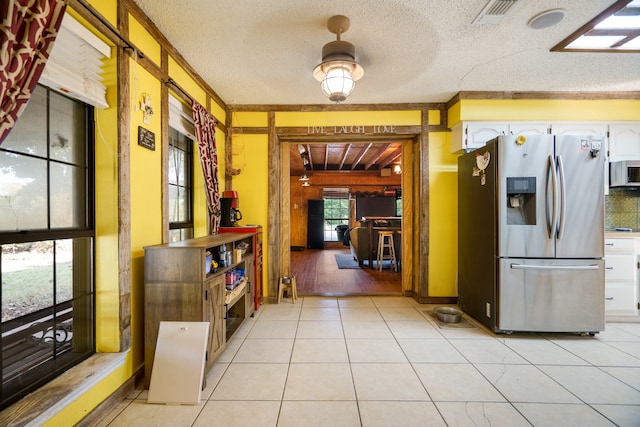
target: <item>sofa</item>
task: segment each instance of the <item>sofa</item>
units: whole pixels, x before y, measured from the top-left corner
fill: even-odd
[[[394,242],[394,248],[396,253],[396,257],[400,262],[401,236],[396,232],[401,230],[401,226],[393,224],[374,224],[372,228],[372,240],[370,243],[369,230],[368,226],[358,226],[347,230],[350,249],[353,256],[360,266],[363,266],[366,260],[367,266],[370,255],[375,262],[376,257],[379,237],[378,231],[395,231],[393,238]]]

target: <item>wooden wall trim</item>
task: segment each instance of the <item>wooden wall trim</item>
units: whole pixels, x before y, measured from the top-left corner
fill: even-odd
[[[394,126],[394,131],[389,133],[329,133],[334,126],[326,126],[327,133],[323,134],[309,133],[309,127],[278,127],[277,130],[278,135],[289,140],[292,138],[311,139],[315,140],[319,138],[328,137],[332,139],[339,137],[342,141],[349,138],[364,139],[371,139],[375,138],[384,139],[396,138],[400,136],[413,136],[422,132],[422,126]],[[388,124],[393,126],[393,123]]]
[[[169,136],[170,108],[161,108],[161,174],[162,178],[161,187],[161,204],[162,214],[161,225],[162,243],[169,243],[169,237],[169,175],[168,166]],[[168,63],[169,61],[167,49],[161,49],[161,65],[162,75],[168,75]],[[169,90],[166,84],[161,84],[161,105],[165,106],[169,106]]]
[[[275,113],[270,112],[268,116],[269,135],[268,140],[268,229],[267,237],[268,247],[267,295],[273,297],[277,292],[277,285],[280,275],[280,267],[282,262],[280,254],[281,240],[282,231],[280,218],[282,211],[280,210],[281,188],[281,166],[280,143],[275,130]]]
[[[119,50],[117,54],[118,72],[118,118],[118,228],[119,298],[120,302],[119,307],[120,352],[127,350],[131,345],[131,289],[132,283],[131,270],[132,254],[131,250],[130,207],[130,130],[131,117],[129,101],[130,97],[129,73],[130,75],[129,57]],[[123,4],[119,3],[117,12],[118,28],[121,34],[128,35],[128,13]]]
[[[446,103],[436,102],[432,103],[408,103],[366,104],[308,104],[304,105],[300,104],[266,104],[262,105],[258,104],[234,104],[229,106],[230,110],[236,112],[315,112],[338,111],[368,111],[372,112],[379,111],[402,111],[413,110],[420,111],[424,109],[429,110],[441,110],[446,108]]]
[[[429,163],[429,152],[428,119],[427,111],[424,111],[422,117],[422,131],[418,139],[418,155],[419,163],[417,166],[418,183],[419,194],[417,199],[418,203],[414,207],[414,211],[418,211],[417,225],[418,223],[418,243],[419,247],[417,252],[419,261],[415,263],[418,275],[418,292],[420,297],[424,297],[429,295],[429,283],[428,279],[429,267]]]

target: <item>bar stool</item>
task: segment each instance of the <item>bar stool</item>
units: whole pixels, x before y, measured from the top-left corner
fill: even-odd
[[[283,296],[284,291],[286,289],[292,300],[292,304],[295,304],[295,300],[297,299],[297,295],[296,280],[295,276],[291,276],[287,277],[281,277],[279,281],[277,303],[279,304]]]
[[[385,259],[390,260],[395,272],[397,269],[397,262],[395,254],[395,250],[393,238],[394,231],[379,231],[379,236],[377,258],[378,267],[379,271],[382,271],[382,264]],[[385,253],[385,249],[387,249],[387,253]]]

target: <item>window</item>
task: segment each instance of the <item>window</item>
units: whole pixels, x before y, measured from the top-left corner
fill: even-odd
[[[192,238],[194,234],[193,231],[192,177],[193,161],[192,149],[193,143],[189,137],[170,127],[169,136],[168,168],[169,194],[169,241],[172,242]]]
[[[636,53],[640,52],[640,0],[619,0],[592,20],[550,50],[554,51],[581,52],[623,52]]]
[[[348,226],[349,222],[349,196],[348,189],[344,188],[323,188],[324,210],[324,241],[342,241],[336,228],[339,226]]]
[[[1,335],[0,342],[2,383],[0,393],[0,409],[5,407],[95,352],[94,323],[93,248],[94,231],[93,208],[93,153],[92,126],[93,108],[38,85],[18,122],[0,147],[0,269]]]

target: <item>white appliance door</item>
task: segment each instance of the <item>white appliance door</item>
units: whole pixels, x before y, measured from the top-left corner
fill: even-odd
[[[565,135],[556,137],[556,160],[558,175],[560,209],[558,218],[556,248],[556,258],[600,258],[604,256],[604,181],[603,172],[605,165],[604,142],[600,136],[581,136]]]
[[[557,206],[557,191],[555,191],[554,140],[552,135],[530,135],[519,137],[508,135],[500,138],[497,145],[498,153],[498,166],[497,193],[499,257],[554,258],[555,249],[552,226],[554,216],[558,211],[553,209]]]
[[[498,300],[498,329],[504,331],[562,332],[592,333],[604,330],[604,260],[501,259],[499,263]]]

